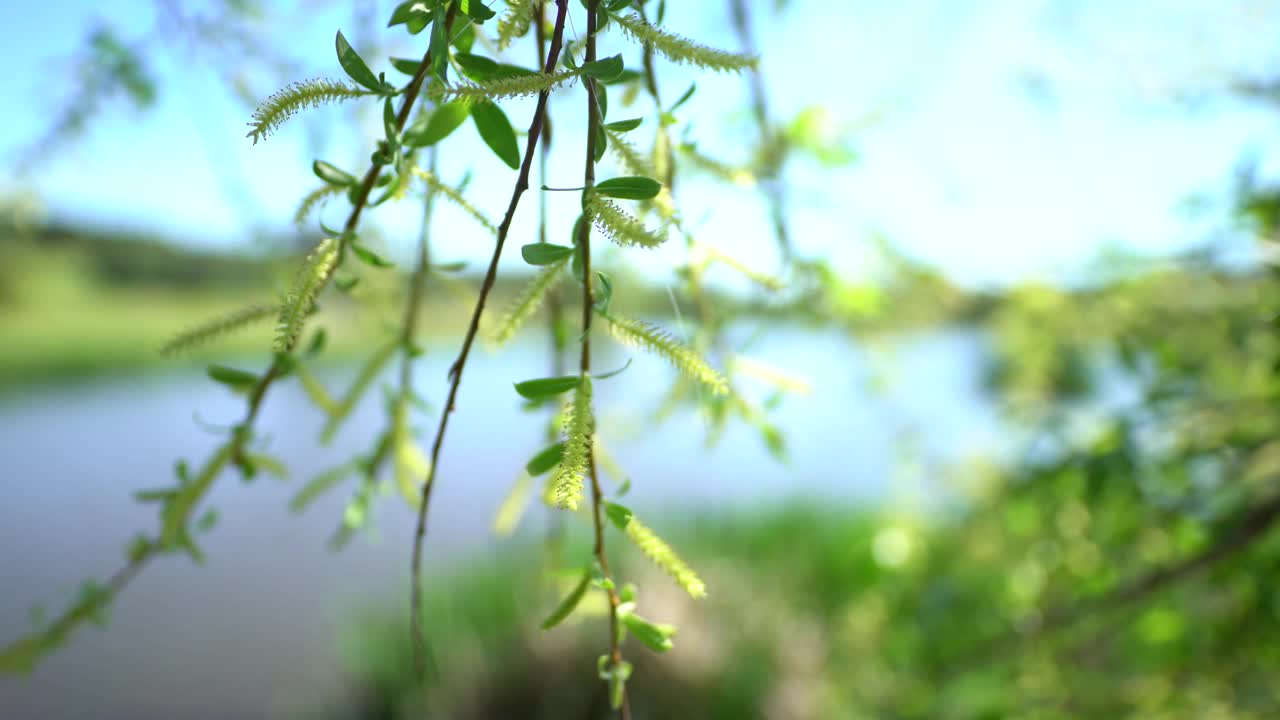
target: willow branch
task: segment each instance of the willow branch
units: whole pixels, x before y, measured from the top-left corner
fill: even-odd
[[[564,310],[559,290],[553,287],[546,294],[547,320],[551,351],[550,376],[558,377],[566,374],[567,339],[564,330]],[[559,568],[560,551],[564,536],[564,524],[560,513],[551,511],[548,515],[548,524],[544,540],[545,554],[548,572]],[[545,20],[546,1],[540,0],[535,4],[533,13],[537,56],[540,61],[545,55],[547,42]],[[548,166],[552,136],[550,119],[545,117],[539,154],[539,177],[541,184],[546,185],[548,181]],[[548,243],[548,201],[546,193],[539,193],[539,218],[538,243]],[[554,423],[550,421],[547,426],[547,442],[555,442],[558,433]]]
[[[581,222],[577,242],[582,259],[581,334],[581,348],[579,370],[582,378],[587,378],[591,371],[591,324],[594,313],[593,275],[590,248],[592,222]],[[606,579],[611,579],[605,540],[604,498],[596,464],[594,430],[587,437],[588,470],[591,488],[594,540],[593,553],[602,573]],[[587,93],[588,127],[585,158],[583,205],[595,182],[595,143],[601,121],[597,100],[595,80],[589,77],[583,77]],[[610,663],[616,669],[623,661],[618,630],[619,623],[618,612],[620,600],[613,583],[609,581],[606,586],[609,602]],[[587,0],[587,34],[584,64],[596,61],[596,31],[598,0]],[[620,718],[629,719],[629,703],[624,689],[623,700],[620,709]]]
[[[451,384],[432,446],[429,469],[423,484],[418,511],[411,565],[411,630],[415,665],[420,677],[425,674],[425,638],[421,622],[421,578],[422,550],[426,529],[427,512],[449,419],[454,408],[464,369],[478,331],[480,320],[488,297],[495,283],[498,263],[521,196],[527,189],[534,154],[544,126],[544,118],[549,91],[539,93],[537,105],[527,137],[527,144],[519,173],[506,214],[498,229],[495,247],[460,351],[449,372]],[[558,9],[550,46],[543,72],[550,75],[558,63],[567,11],[568,0],[556,0]]]
[[[20,639],[0,650],[0,671],[26,670],[27,664],[19,664],[18,659],[27,658],[31,664],[42,655],[41,648],[48,649],[59,643],[79,625],[110,604],[118,594],[124,590],[150,560],[163,549],[158,541],[149,541],[130,557],[129,561],[112,575],[91,603],[76,603],[44,630]],[[244,468],[244,450],[269,389],[284,373],[292,345],[283,353],[278,353],[250,392],[244,419],[237,425],[231,441],[231,457]],[[368,170],[352,201],[353,207],[344,225],[345,232],[340,240],[341,251],[359,226],[359,220],[383,166],[375,161]],[[431,64],[430,51],[425,54],[419,69],[405,90],[403,103],[396,117],[396,131],[402,131],[417,100]],[[327,284],[333,274],[333,269],[324,278],[322,286]],[[446,21],[452,25],[453,13],[452,7]]]

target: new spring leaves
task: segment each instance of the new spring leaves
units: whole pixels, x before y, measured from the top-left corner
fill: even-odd
[[[366,61],[339,30],[333,52],[347,79],[314,79],[293,83],[266,99],[253,114],[248,135],[256,144],[301,110],[365,97],[381,104],[382,129],[366,171],[357,174],[318,158],[311,166],[322,186],[305,197],[296,217],[303,221],[323,200],[346,197],[352,208],[341,230],[329,230],[301,265],[292,284],[278,302],[254,304],[178,336],[165,350],[175,352],[274,317],[276,326],[270,366],[258,373],[221,366],[209,367],[209,378],[246,396],[245,416],[231,436],[177,489],[147,496],[165,503],[158,534],[127,556],[134,570],[153,554],[182,547],[197,553],[190,538],[209,490],[225,468],[236,466],[249,478],[257,465],[270,470],[276,463],[253,450],[258,410],[271,385],[296,376],[329,419],[323,436],[332,436],[385,365],[398,355],[410,363],[418,350],[408,329],[376,346],[346,393],[331,395],[307,370],[306,363],[321,351],[323,333],[313,334],[310,349],[298,351],[320,310],[319,299],[330,284],[349,291],[356,278],[345,263],[352,259],[377,268],[392,264],[359,241],[361,211],[407,197],[411,179],[421,179],[423,194],[459,205],[501,243],[510,222],[497,226],[464,197],[463,189],[416,165],[416,150],[439,145],[470,120],[480,138],[502,165],[515,169],[534,152],[540,133],[518,136],[500,101],[580,86],[592,88],[588,105],[593,136],[595,162],[609,149],[621,158],[624,175],[594,182],[594,171],[584,181],[581,218],[562,218],[573,227],[573,241],[566,246],[540,242],[522,246],[521,256],[538,270],[491,335],[500,342],[515,335],[557,283],[577,281],[583,289],[584,347],[589,341],[589,320],[599,316],[619,342],[658,355],[717,395],[729,393],[728,381],[695,351],[655,325],[619,314],[609,307],[614,285],[607,275],[589,267],[590,228],[625,247],[648,248],[661,244],[678,221],[672,195],[655,177],[670,177],[670,169],[642,156],[623,135],[644,125],[640,117],[609,121],[608,86],[644,84],[644,73],[626,70],[623,53],[579,65],[584,46],[574,41],[556,61],[568,3],[558,0],[554,50],[532,70],[482,53],[505,47],[546,22],[527,0],[509,1],[494,37],[480,43],[481,25],[497,14],[480,0],[422,0],[398,4],[388,22],[415,36],[431,29],[422,59],[387,58],[390,68],[411,78],[402,86]],[[516,391],[534,404],[559,405],[559,440],[534,452],[523,468],[532,476],[550,474],[553,500],[564,509],[580,506],[595,443],[593,384],[613,374],[591,374],[585,361],[579,374],[517,382]],[[420,399],[412,385],[404,385],[389,404],[394,421],[370,452],[312,480],[294,499],[298,509],[350,476],[360,483],[344,515],[341,539],[362,526],[382,481],[378,469],[390,457],[407,469],[402,487],[412,497],[428,475],[421,462],[399,462],[416,437],[408,415]],[[606,29],[632,53],[653,52],[672,61],[717,71],[747,68],[754,59],[702,46],[647,21],[641,2],[590,2],[586,57],[595,57],[595,36]],[[619,630],[658,652],[670,648],[674,628],[637,616],[634,588],[613,585],[602,551],[543,625],[549,627],[568,617],[591,586],[618,593],[612,611]],[[592,507],[597,524],[601,515],[694,598],[704,595],[706,586],[673,549],[622,505],[601,500],[597,486]],[[114,588],[0,652],[0,669],[20,654],[27,664],[62,641],[75,625],[112,600]],[[619,652],[620,633],[598,668],[618,708],[632,667]],[[657,114],[657,131],[663,138],[687,92],[681,101]],[[653,213],[663,224],[656,230],[646,227],[642,219]],[[636,214],[624,209],[626,202],[636,202]]]

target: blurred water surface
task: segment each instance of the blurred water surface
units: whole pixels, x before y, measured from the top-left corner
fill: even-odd
[[[302,515],[290,514],[287,502],[303,480],[366,449],[384,423],[380,392],[370,393],[329,448],[316,443],[321,419],[295,382],[272,390],[258,425],[270,438],[270,451],[289,464],[291,480],[262,477],[246,486],[228,472],[213,491],[210,504],[221,512],[217,527],[197,538],[208,559],[199,567],[184,557],[165,557],[149,566],[122,595],[106,628],[84,630],[29,677],[0,677],[0,718],[288,717],[299,706],[342,692],[335,645],[336,630],[353,607],[406,591],[413,516],[398,496],[388,495],[375,507],[375,528],[335,554],[326,546],[353,488],[350,482],[320,499]],[[943,462],[997,452],[1000,425],[981,388],[983,342],[977,335],[957,332],[901,338],[868,348],[832,332],[773,326],[755,334],[749,354],[809,380],[815,392],[786,398],[774,416],[787,433],[790,461],[775,462],[751,427],[733,425],[714,448],[705,448],[705,419],[689,408],[656,427],[646,421],[671,380],[667,367],[642,356],[621,376],[597,384],[603,437],[634,482],[627,503],[660,519],[687,509],[730,509],[804,495],[843,503],[932,502],[946,495]],[[190,368],[169,373],[31,390],[0,400],[0,638],[9,640],[28,630],[32,605],[56,612],[84,578],[103,578],[122,563],[122,546],[137,533],[155,529],[155,507],[132,501],[133,491],[171,485],[176,457],[199,463],[217,441],[198,422],[227,426],[239,420],[243,402]],[[523,413],[510,382],[548,374],[547,348],[532,340],[498,353],[477,353],[463,384],[433,498],[427,553],[432,572],[475,560],[521,538],[498,540],[490,533],[491,520],[518,469],[543,442],[541,420]],[[430,348],[417,369],[419,386],[432,401],[444,387],[454,341]],[[353,369],[337,367],[321,375],[334,388],[344,385]],[[533,511],[521,525],[525,539],[541,527],[545,515]],[[619,367],[629,355],[603,350],[598,367]],[[437,408],[417,424],[433,431]],[[903,448],[913,448],[912,462],[901,463]]]

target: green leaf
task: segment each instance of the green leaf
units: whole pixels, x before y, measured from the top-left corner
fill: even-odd
[[[605,129],[615,132],[626,132],[638,128],[643,122],[642,118],[631,119],[618,121],[605,124]]]
[[[447,80],[447,75],[449,51],[449,39],[445,22],[433,24],[428,52],[432,63],[431,72],[443,85]]]
[[[623,661],[609,669],[606,680],[608,679],[611,709],[616,710],[622,708],[626,695],[626,684],[632,673],[633,667],[629,662]]]
[[[526,470],[530,476],[536,477],[548,471],[560,463],[563,454],[564,442],[558,442],[543,449],[533,456],[526,465]]]
[[[597,271],[596,273],[599,283],[599,289],[596,295],[596,304],[600,311],[607,313],[612,298],[613,290],[612,280],[605,273]]]
[[[496,13],[492,10],[485,6],[478,0],[460,0],[460,4],[459,9],[465,14],[473,19],[478,23],[482,23],[486,20],[493,18]]]
[[[359,282],[359,277],[345,273],[340,273],[335,277],[334,282],[335,286],[341,291],[348,294]]]
[[[574,252],[573,248],[547,243],[535,243],[522,246],[521,253],[523,258],[529,265],[541,266],[553,264],[569,256]]]
[[[490,80],[497,76],[499,64],[490,58],[469,53],[458,52],[454,54],[454,59],[459,65],[464,75],[473,80],[479,82]]]
[[[477,130],[484,141],[497,156],[512,169],[518,169],[520,162],[520,154],[515,133],[506,115],[496,104],[487,101],[473,104],[471,115]]]
[[[352,250],[361,261],[371,266],[380,268],[393,267],[395,264],[369,249],[353,242],[350,246]]]
[[[505,78],[514,77],[539,75],[537,71],[510,64],[496,62],[492,59],[484,56],[460,52],[454,54],[454,58],[458,63],[464,75],[477,82],[482,83]]]
[[[556,396],[577,388],[581,381],[580,376],[563,376],[530,380],[515,384],[516,391],[522,396],[528,399],[537,400]]]
[[[166,502],[171,498],[178,495],[178,491],[174,489],[159,489],[157,490],[144,490],[136,491],[133,495],[135,501],[141,503]]]
[[[620,368],[601,374],[596,374],[592,375],[592,380],[602,380],[611,378],[620,374],[629,368],[633,360],[632,358],[628,358],[626,363]]]
[[[384,99],[384,110],[383,117],[385,137],[388,143],[393,144],[398,143],[397,117],[392,98],[389,96]]]
[[[455,28],[451,41],[453,46],[460,52],[470,52],[474,45],[476,37],[476,32],[475,25],[471,23],[458,23],[461,29]]]
[[[693,96],[696,90],[696,83],[690,85],[690,87],[667,111],[667,113],[673,113]]]
[[[313,163],[313,171],[315,175],[328,184],[340,187],[348,187],[355,186],[358,182],[357,178],[327,162],[316,159]]]
[[[446,137],[465,121],[471,111],[467,103],[455,101],[440,106],[434,110],[427,120],[424,129],[412,128],[404,134],[404,144],[412,147],[421,147],[433,145]]]
[[[624,65],[621,54],[618,54],[604,59],[586,63],[582,66],[583,72],[589,77],[606,82],[615,79],[621,75],[624,69]]]
[[[594,186],[595,192],[601,196],[633,200],[643,200],[655,197],[661,191],[661,184],[656,180],[650,178],[638,176],[628,176],[608,179]]]
[[[290,501],[290,511],[295,513],[300,512],[326,491],[334,487],[357,470],[357,462],[351,461],[326,471],[316,476],[307,482]]]
[[[317,329],[304,353],[309,358],[313,358],[322,352],[327,343],[327,331],[322,327]]]
[[[407,0],[396,7],[387,26],[392,27],[398,24],[405,24],[410,34],[417,35],[432,21],[433,14],[424,0]]]
[[[255,374],[234,368],[220,365],[209,365],[207,369],[207,375],[215,381],[228,386],[236,390],[246,390],[254,386],[259,380]]]
[[[601,123],[596,123],[594,129],[594,162],[598,163],[602,160],[608,148],[609,143],[608,134]],[[604,95],[598,93],[597,97],[603,101]],[[604,105],[602,105],[602,118]]]
[[[393,68],[402,73],[411,77],[416,76],[421,66],[421,60],[408,59],[395,57],[389,57],[388,59]]]
[[[675,627],[670,625],[653,623],[630,612],[626,612],[619,615],[626,629],[638,640],[656,652],[666,652],[674,646],[671,637],[676,631]]]
[[[375,92],[385,92],[385,87],[372,72],[364,61],[349,44],[339,29],[336,36],[335,43],[339,62],[350,78],[359,84]]]
[[[589,570],[584,569],[577,584],[555,609],[541,624],[541,628],[545,630],[552,628],[559,624],[571,614],[579,604],[590,585],[591,577]]]
[[[625,530],[627,526],[631,521],[634,514],[630,509],[623,505],[606,501],[605,506],[606,514],[611,522],[620,530]]]
[[[204,532],[211,530],[216,525],[219,515],[218,511],[214,508],[210,508],[197,520],[196,525],[197,530]]]

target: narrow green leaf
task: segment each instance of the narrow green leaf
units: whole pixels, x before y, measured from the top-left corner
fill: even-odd
[[[693,96],[696,90],[696,83],[692,83],[690,87],[667,111],[669,113],[673,113]]]
[[[619,54],[607,58],[587,63],[582,66],[583,72],[589,77],[606,82],[618,78],[622,73],[624,69],[623,57]]]
[[[350,246],[352,250],[361,261],[371,266],[380,268],[393,267],[395,264],[371,250],[359,244],[353,243]]]
[[[387,142],[393,145],[398,143],[397,117],[392,97],[388,96],[384,99],[384,110],[383,114],[384,130],[384,135]],[[390,177],[385,174],[377,179],[379,186],[383,185],[390,181]]]
[[[537,71],[510,64],[500,63],[488,57],[467,53],[460,52],[454,54],[454,59],[459,65],[464,75],[476,82],[483,83],[503,78],[538,75]]]
[[[608,676],[609,689],[611,709],[618,710],[622,708],[626,695],[626,684],[632,673],[632,666],[629,662],[623,661],[612,668]]]
[[[594,134],[595,138],[594,147],[594,162],[598,163],[602,160],[608,148],[608,136],[602,124],[596,124]]]
[[[611,378],[620,374],[629,368],[634,358],[628,358],[626,362],[623,366],[615,370],[600,374],[596,374],[592,375],[593,380],[602,380]]]
[[[410,34],[417,35],[432,21],[433,13],[428,7],[428,3],[423,0],[407,0],[396,7],[387,26],[392,27],[398,24],[405,24]]]
[[[643,122],[642,118],[631,119],[618,121],[605,124],[605,129],[615,132],[627,132],[638,128]]]
[[[504,112],[494,103],[485,101],[473,104],[471,115],[477,130],[484,141],[503,162],[513,169],[517,169],[520,164],[520,154],[514,130]]]
[[[207,369],[207,375],[215,381],[228,386],[236,390],[243,390],[253,387],[258,381],[258,377],[253,373],[221,365],[209,365]]]
[[[628,631],[638,640],[656,652],[666,652],[674,646],[671,637],[675,632],[675,626],[653,623],[633,613],[620,614],[620,618]]]
[[[428,52],[432,61],[431,74],[443,84],[447,81],[447,77],[449,50],[449,39],[445,22],[433,24]]]
[[[567,257],[573,253],[573,248],[547,243],[535,243],[522,246],[521,253],[523,258],[529,265],[541,266],[553,264]]]
[[[217,510],[213,508],[209,508],[196,522],[196,529],[202,532],[206,532],[210,530],[216,525],[219,515]]]
[[[467,103],[455,101],[440,106],[434,110],[427,120],[424,129],[412,128],[404,134],[404,144],[412,147],[421,147],[433,145],[446,137],[465,121],[471,111]]]
[[[628,176],[608,179],[594,186],[594,190],[598,195],[620,199],[637,200],[643,200],[655,197],[661,190],[661,184],[654,179],[638,176]]]
[[[335,276],[334,283],[337,288],[344,293],[349,292],[359,283],[359,277],[352,275],[344,273]]]
[[[295,513],[300,512],[326,491],[334,487],[356,471],[356,462],[348,462],[319,474],[307,482],[295,495],[290,502],[290,511]]]
[[[541,628],[545,630],[553,628],[564,620],[576,609],[590,585],[591,575],[585,568],[578,583],[547,618],[541,624]]]
[[[388,59],[391,65],[398,71],[411,77],[415,76],[420,68],[421,64],[420,60],[409,59],[394,57],[389,57]]]
[[[487,20],[493,18],[496,14],[494,11],[483,5],[480,0],[460,0],[460,4],[459,9],[465,14],[473,19],[478,23],[482,23]]]
[[[550,470],[560,463],[563,454],[564,442],[558,442],[543,449],[533,456],[526,465],[526,470],[530,476],[536,477]]]
[[[620,530],[625,530],[635,514],[630,509],[623,505],[606,501],[605,506],[606,514],[611,522]]]
[[[516,383],[514,387],[521,396],[533,400],[539,400],[559,395],[578,387],[581,380],[580,376],[562,376],[560,377],[542,378]]]
[[[458,23],[459,29],[455,28],[451,41],[452,45],[460,52],[469,53],[474,45],[477,34],[474,23]]]
[[[135,501],[141,503],[166,502],[171,498],[177,495],[179,491],[172,489],[160,489],[158,490],[144,490],[136,491],[133,495]]]
[[[382,92],[386,89],[363,60],[350,45],[339,29],[336,36],[335,43],[339,62],[350,78],[359,84],[375,92]]]
[[[315,175],[328,184],[341,187],[346,187],[355,186],[358,182],[357,178],[327,162],[316,159],[313,163],[313,171]]]
[[[612,298],[613,290],[613,285],[609,276],[602,272],[597,271],[596,273],[599,283],[599,288],[596,294],[596,304],[600,311],[607,313]]]

